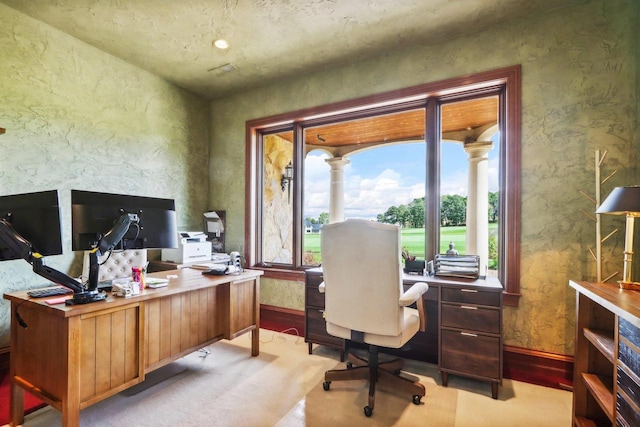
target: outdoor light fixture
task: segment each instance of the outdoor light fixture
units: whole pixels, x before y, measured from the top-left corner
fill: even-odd
[[[621,288],[625,289],[640,290],[640,282],[632,282],[633,244],[634,224],[635,218],[640,216],[640,186],[631,186],[627,187],[616,187],[596,210],[596,214],[608,213],[606,214],[626,215],[626,227],[624,257],[624,265],[623,280],[618,281]]]
[[[288,189],[288,201],[290,201],[291,189],[291,185],[293,178],[293,168],[291,160],[285,168],[282,175],[281,182],[282,191],[284,191]]]

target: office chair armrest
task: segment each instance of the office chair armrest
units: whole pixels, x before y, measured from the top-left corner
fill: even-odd
[[[424,282],[417,282],[402,294],[399,300],[399,304],[405,307],[410,305],[417,301],[423,294],[427,292],[428,288],[428,284]]]
[[[426,331],[427,317],[422,295],[428,291],[428,284],[424,282],[416,282],[411,288],[404,292],[399,301],[399,304],[404,307],[408,306],[415,302],[418,310],[420,321],[419,331],[424,332]]]
[[[325,285],[324,281],[319,284],[318,289],[320,293],[324,293],[325,291]]]

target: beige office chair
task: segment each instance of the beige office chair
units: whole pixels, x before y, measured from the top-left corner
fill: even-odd
[[[132,267],[144,267],[147,262],[147,249],[128,249],[130,250],[112,251],[110,256],[106,254],[99,257],[98,261],[100,265],[98,281],[102,282],[119,278],[130,278],[132,275]],[[87,281],[89,273],[89,251],[85,251],[83,261],[83,277]]]
[[[324,389],[329,390],[332,381],[369,379],[369,398],[364,410],[365,416],[371,416],[374,408],[375,388],[377,382],[383,383],[387,382],[412,396],[413,403],[418,404],[425,393],[424,385],[400,375],[404,362],[400,359],[379,363],[377,347],[401,348],[420,330],[424,331],[427,323],[421,296],[428,290],[428,284],[421,282],[417,283],[404,293],[402,278],[400,230],[397,226],[356,219],[349,219],[343,222],[324,225],[321,232],[322,261],[324,281],[320,286],[320,292],[325,292],[325,315],[327,332],[331,335],[367,345],[369,352],[368,361],[349,354],[346,370],[330,370],[325,373]],[[408,307],[417,302],[418,309]]]

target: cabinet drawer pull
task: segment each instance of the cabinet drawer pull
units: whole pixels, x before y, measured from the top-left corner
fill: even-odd
[[[462,292],[475,293],[479,292],[477,291],[479,290],[471,289],[463,289],[465,288],[459,290]]]
[[[461,335],[466,336],[473,337],[477,337],[478,335],[476,334],[464,332],[460,332]]]
[[[471,306],[461,305],[460,307],[461,309],[472,310],[477,310],[478,308],[479,307]]]

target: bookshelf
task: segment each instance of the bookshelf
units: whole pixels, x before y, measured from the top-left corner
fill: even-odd
[[[573,425],[577,427],[588,426],[640,426],[640,336],[640,292],[620,289],[617,284],[578,282],[570,281],[570,286],[576,290],[576,328],[574,370]]]

